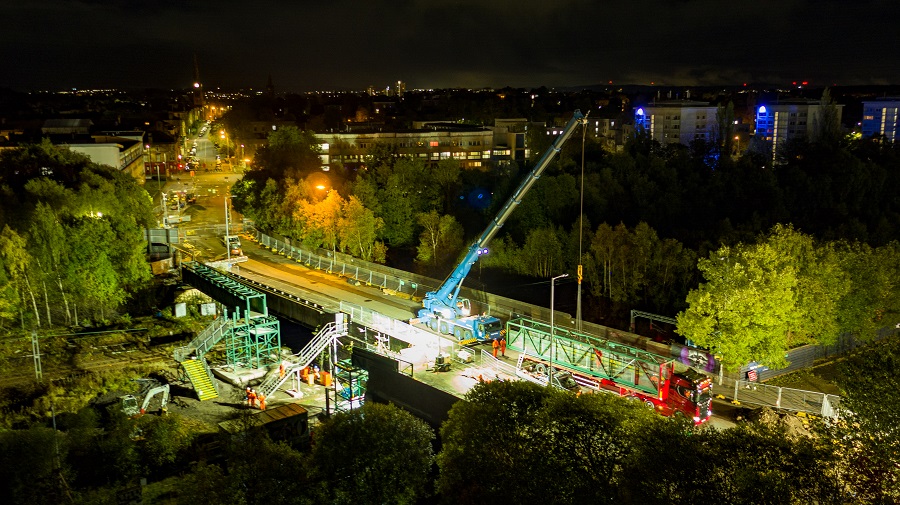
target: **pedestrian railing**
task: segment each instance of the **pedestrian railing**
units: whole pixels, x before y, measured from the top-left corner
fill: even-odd
[[[346,325],[330,322],[321,329],[318,333],[299,353],[286,357],[282,361],[285,367],[271,370],[258,389],[263,394],[268,397],[272,394],[294,373],[310,365],[314,359],[341,336],[346,336]]]
[[[224,328],[230,322],[226,317],[216,318],[216,319],[196,336],[188,345],[179,347],[174,350],[174,358],[176,362],[181,362],[187,359],[190,355],[196,351],[201,356],[220,340],[224,334]]]
[[[721,386],[714,387],[714,392],[726,397],[731,396],[732,403],[764,407],[793,412],[801,412],[811,415],[834,418],[839,416],[841,397],[824,393],[801,390],[749,381],[726,379]]]

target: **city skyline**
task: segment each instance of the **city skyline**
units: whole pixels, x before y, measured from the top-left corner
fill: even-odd
[[[808,81],[811,86],[900,84],[900,57],[888,49],[900,44],[900,33],[891,25],[900,15],[900,4],[886,0],[837,1],[763,0],[747,4],[724,6],[714,0],[642,0],[615,5],[567,0],[559,2],[446,0],[316,4],[270,0],[248,4],[231,0],[186,3],[169,0],[140,4],[115,0],[37,0],[5,6],[0,26],[0,43],[9,49],[2,57],[0,86],[23,90],[122,87],[186,88],[191,84],[194,54],[198,60],[201,80],[207,88],[265,87],[269,75],[280,91],[380,89],[401,79],[411,89],[431,88],[574,87],[609,83],[684,86],[739,85],[744,82],[774,84]]]

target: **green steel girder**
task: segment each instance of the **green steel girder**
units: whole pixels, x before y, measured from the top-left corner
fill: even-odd
[[[244,285],[224,275],[212,268],[197,262],[187,262],[182,265],[184,278],[190,283],[198,284],[197,287],[230,309],[231,324],[223,330],[226,347],[226,361],[229,366],[241,365],[251,368],[260,368],[276,362],[279,358],[281,345],[279,320],[268,315],[265,294]]]
[[[187,279],[189,283],[194,280],[189,277],[194,276],[201,281],[208,284],[197,287],[222,303],[231,310],[237,309],[241,317],[248,319],[257,315],[268,316],[268,312],[265,294],[244,285],[224,275],[212,268],[197,262],[185,262],[182,266],[189,274]]]
[[[660,381],[668,379],[673,367],[673,361],[646,351],[622,344],[564,328],[554,327],[552,340],[549,325],[543,322],[526,319],[515,319],[507,323],[507,340],[509,348],[550,361],[552,347],[552,361],[560,365],[600,379],[610,379],[620,384],[652,394],[657,394]]]

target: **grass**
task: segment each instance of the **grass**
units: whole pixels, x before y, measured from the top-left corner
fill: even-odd
[[[840,358],[821,362],[812,367],[776,377],[766,381],[766,384],[809,391],[812,391],[841,396],[842,393],[839,385],[840,375],[840,366],[843,360]]]

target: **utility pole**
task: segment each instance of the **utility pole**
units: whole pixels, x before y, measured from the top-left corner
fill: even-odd
[[[576,330],[582,332],[582,299],[581,292],[583,276],[582,251],[583,227],[584,182],[585,145],[585,141],[587,126],[585,122],[582,126],[583,137],[582,140],[582,150],[580,192],[580,206],[579,229],[579,244],[577,274],[577,295],[576,318]]]
[[[568,273],[564,273],[551,279],[551,313],[550,336],[549,340],[550,364],[548,371],[548,387],[552,387],[554,351],[555,321],[555,283],[557,279],[568,277]]]
[[[227,259],[230,260],[231,258],[230,252],[231,248],[229,240],[229,203],[229,199],[227,194],[224,199],[225,203],[225,240],[224,240],[226,247]]]

